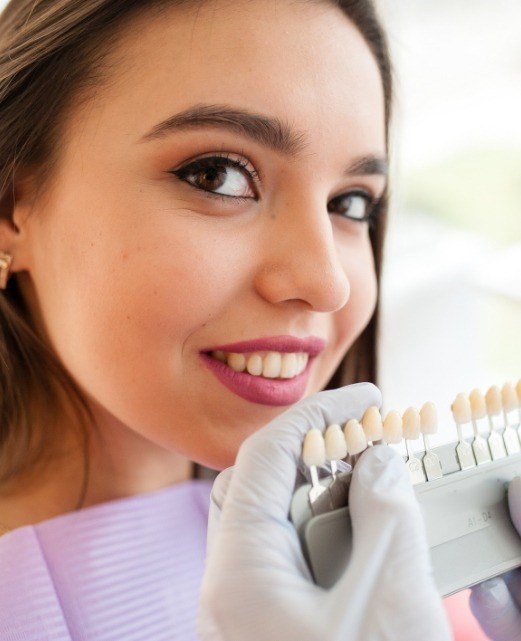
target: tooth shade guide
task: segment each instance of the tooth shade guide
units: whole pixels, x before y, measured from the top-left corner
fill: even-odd
[[[422,460],[426,475],[428,481],[434,480],[443,476],[440,460],[435,453],[431,451],[430,447],[429,436],[437,432],[437,411],[435,405],[431,402],[427,402],[420,408],[420,425],[425,447],[425,454]]]
[[[474,454],[475,460],[478,465],[487,463],[491,462],[492,458],[487,441],[480,435],[478,424],[476,420],[473,420],[472,423],[475,437],[472,443],[472,447]]]
[[[480,465],[485,464],[491,462],[492,458],[489,450],[487,442],[484,438],[477,434],[472,443],[472,447],[477,464]]]
[[[471,410],[472,420],[478,420],[487,417],[487,409],[485,397],[479,389],[474,389],[469,393],[469,398]]]
[[[418,458],[411,454],[409,449],[407,447],[408,457],[406,463],[408,469],[411,482],[414,485],[426,482],[427,479],[421,462]]]
[[[518,408],[519,404],[518,403],[517,393],[512,384],[506,382],[501,389],[501,396],[503,408],[506,413],[513,411]]]
[[[381,440],[383,436],[383,421],[379,409],[375,406],[371,406],[365,411],[361,420],[361,424],[367,441],[375,442]]]
[[[504,441],[500,435],[495,429],[492,429],[488,438],[488,443],[491,454],[493,460],[499,460],[506,457],[507,454]]]
[[[519,418],[520,414],[518,410],[518,398],[516,390],[513,385],[509,383],[505,383],[501,390],[501,394],[503,409],[504,422],[505,428],[503,432],[503,438],[506,449],[509,455],[517,453],[521,451],[520,440],[521,439]]]
[[[456,453],[459,464],[461,470],[464,470],[472,468],[476,466],[476,460],[475,460],[472,446],[464,440],[459,440],[456,449]]]
[[[394,410],[390,410],[383,421],[383,440],[390,444],[397,444],[401,442],[403,434],[402,418],[398,412]]]
[[[421,461],[413,454],[410,441],[418,439],[420,435],[420,415],[418,409],[414,407],[408,407],[405,411],[402,417],[402,423],[403,437],[405,442],[407,457],[406,463],[412,485],[423,483],[427,480],[425,474]]]
[[[458,440],[456,447],[456,456],[459,464],[460,470],[464,470],[472,468],[476,466],[476,462],[473,451],[473,447],[464,439],[463,432],[463,425],[469,423],[472,415],[471,408],[471,402],[464,394],[459,393],[451,406],[452,415],[456,425]]]
[[[350,419],[345,425],[343,430],[348,454],[351,456],[358,455],[368,447],[367,438],[360,422],[355,419]]]
[[[421,431],[421,421],[419,411],[414,407],[408,407],[404,413],[402,419],[403,439],[415,440],[419,438]]]
[[[517,454],[521,451],[521,447],[517,430],[507,424],[502,435],[505,446],[506,451],[509,456]]]
[[[331,473],[334,479],[336,477],[338,470],[337,461],[344,459],[348,454],[346,442],[340,425],[336,424],[332,424],[327,428],[324,436],[326,457],[330,461],[331,469]]]
[[[436,406],[431,402],[427,402],[420,408],[420,428],[423,435],[435,434],[437,432],[438,424],[437,413]]]
[[[326,460],[325,442],[321,431],[316,428],[312,428],[307,433],[304,440],[302,452],[302,458],[305,465],[310,466],[320,467],[324,465]]]
[[[491,386],[487,391],[485,397],[487,410],[487,414],[492,417],[501,414],[502,408],[502,402],[501,393],[498,386]]]
[[[461,425],[470,422],[472,418],[471,404],[468,397],[464,393],[459,393],[456,397],[451,406],[452,413],[456,424]]]
[[[304,440],[302,451],[302,458],[304,463],[309,467],[312,487],[309,491],[308,496],[311,506],[318,498],[326,489],[319,481],[317,468],[323,466],[326,458],[324,438],[321,431],[316,428],[312,428],[307,433]]]

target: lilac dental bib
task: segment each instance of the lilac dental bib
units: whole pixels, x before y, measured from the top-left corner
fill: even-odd
[[[33,526],[21,527],[0,537],[0,641],[191,641],[196,639],[196,615],[205,554],[208,507],[211,482],[192,480],[155,492],[112,501],[53,518]]]

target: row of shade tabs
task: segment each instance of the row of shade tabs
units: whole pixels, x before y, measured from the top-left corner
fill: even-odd
[[[323,434],[318,428],[311,428],[305,436],[302,452],[302,460],[309,468],[313,479],[317,479],[317,470],[329,463],[333,479],[338,474],[338,461],[345,461],[353,465],[358,457],[369,445],[381,443],[398,444],[404,439],[407,450],[407,463],[413,484],[442,477],[441,465],[437,456],[430,448],[429,436],[437,432],[438,423],[436,406],[431,402],[427,402],[419,410],[411,406],[402,414],[392,409],[383,417],[377,407],[368,407],[360,421],[351,418],[343,427],[337,424],[329,425]],[[500,388],[492,385],[485,394],[476,388],[468,395],[461,393],[457,395],[451,407],[457,430],[458,439],[456,453],[460,469],[463,470],[516,454],[521,453],[521,378],[515,386],[507,382]],[[410,442],[423,437],[425,453],[421,462],[414,456]]]

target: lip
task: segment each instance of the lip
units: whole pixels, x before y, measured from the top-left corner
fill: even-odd
[[[311,358],[303,372],[292,379],[270,379],[259,376],[253,376],[245,372],[236,372],[227,365],[217,360],[205,353],[200,354],[205,365],[225,387],[238,396],[248,401],[262,405],[277,406],[285,406],[293,404],[302,398],[306,390],[310,372]]]
[[[302,352],[306,353],[311,357],[315,357],[326,348],[326,341],[319,337],[311,336],[300,338],[289,335],[276,336],[256,339],[234,343],[215,346],[202,350],[202,353],[207,353],[215,351],[219,351],[239,353],[244,353],[260,351],[274,351],[284,353],[291,353]]]

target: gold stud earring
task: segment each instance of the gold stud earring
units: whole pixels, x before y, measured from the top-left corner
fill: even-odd
[[[0,289],[6,289],[7,283],[9,276],[9,271],[13,258],[10,254],[0,251]]]

